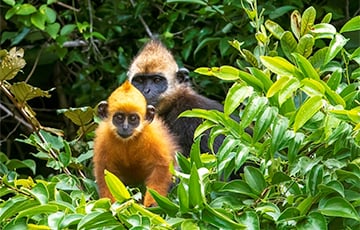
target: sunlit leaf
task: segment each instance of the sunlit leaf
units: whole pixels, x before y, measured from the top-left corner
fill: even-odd
[[[331,40],[328,51],[326,54],[325,59],[323,65],[325,65],[329,63],[339,52],[345,45],[348,41],[345,37],[340,34],[336,34],[334,38],[334,39]]]
[[[284,30],[281,26],[274,22],[270,20],[266,20],[265,25],[265,26],[271,33],[275,38],[280,39],[282,36],[284,32]]]
[[[251,189],[253,191],[259,196],[261,196],[260,195],[266,187],[266,182],[262,173],[259,169],[251,166],[246,166],[244,172],[244,179]]]
[[[349,218],[359,221],[360,221],[360,217],[356,210],[355,209],[348,201],[341,197],[333,197],[329,198],[324,198],[324,200],[319,202],[319,209],[322,214],[328,216],[338,217]]]
[[[301,15],[299,11],[295,10],[291,15],[291,29],[296,38],[299,39],[301,35],[301,19],[302,21]]]
[[[325,217],[321,214],[317,212],[311,212],[308,216],[307,214],[305,221],[302,222],[297,224],[297,229],[302,230],[310,230],[308,229],[317,230],[321,230],[328,229],[328,225]]]
[[[315,8],[311,6],[311,7],[308,8],[303,12],[301,20],[301,30],[300,35],[302,36],[309,32],[310,30],[314,24],[316,17],[316,12]]]
[[[262,62],[268,69],[277,74],[281,76],[294,76],[300,79],[304,78],[303,77],[297,68],[292,64],[285,59],[281,57],[277,57],[261,56],[260,58]]]
[[[9,80],[15,77],[18,72],[24,67],[26,63],[24,59],[23,60],[24,50],[22,49],[17,50],[14,46],[8,53],[6,50],[1,50],[2,52],[2,56],[0,60],[1,61],[0,76],[0,81],[7,80]]]
[[[77,108],[61,109],[57,110],[58,113],[62,113],[68,118],[75,124],[79,126],[84,126],[93,120],[94,114],[94,112],[92,108],[90,107],[79,107],[81,108]]]
[[[23,103],[31,99],[38,97],[50,97],[49,91],[45,91],[40,89],[41,88],[34,87],[24,82],[17,82],[12,85],[10,89],[11,92],[20,103]]]
[[[336,29],[333,25],[326,23],[321,23],[313,26],[311,30],[311,34],[313,35],[315,39],[324,39],[322,38],[332,39],[335,35],[337,33]]]
[[[315,97],[308,98],[305,102],[299,109],[295,117],[294,125],[293,125],[295,133],[298,129],[299,129],[309,120],[321,109],[323,105],[321,96],[313,96]]]
[[[324,96],[325,94],[325,89],[321,83],[320,82],[310,78],[306,78],[301,81],[302,86],[301,89],[310,97],[319,95],[320,96]]]
[[[237,83],[235,83],[229,90],[226,97],[224,105],[224,114],[228,116],[233,113],[236,108],[248,97],[253,93],[253,88],[248,86],[245,86],[241,84]]]
[[[323,179],[323,174],[324,172],[323,165],[315,165],[310,171],[308,175],[307,176],[307,191],[313,196],[317,195],[318,193],[318,186],[322,183]]]
[[[303,56],[307,58],[308,57],[312,54],[314,43],[315,45],[315,40],[313,36],[309,34],[306,34],[300,38],[299,43],[298,43],[295,51]]]
[[[275,118],[278,113],[278,109],[275,107],[267,107],[257,120],[256,119],[254,130],[253,139],[254,143],[260,140],[269,128]]]
[[[281,47],[283,51],[287,58],[292,58],[291,53],[292,53],[296,50],[297,44],[297,42],[292,33],[288,31],[284,32],[280,40]]]
[[[205,222],[209,223],[215,227],[219,229],[245,229],[248,228],[244,225],[240,223],[238,223],[232,220],[227,216],[219,212],[211,207],[207,205],[206,205],[204,210],[202,212],[202,218]]]
[[[340,33],[348,32],[353,31],[360,30],[360,16],[358,16],[360,15],[356,16],[352,18],[344,24],[342,28],[340,29]]]
[[[111,193],[114,197],[115,199],[121,203],[131,198],[130,194],[123,183],[122,183],[120,179],[110,172],[106,170],[104,172],[105,177],[105,181]]]

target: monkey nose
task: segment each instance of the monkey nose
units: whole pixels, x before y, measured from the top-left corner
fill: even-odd
[[[149,94],[150,92],[150,88],[145,88],[144,91],[144,93]]]

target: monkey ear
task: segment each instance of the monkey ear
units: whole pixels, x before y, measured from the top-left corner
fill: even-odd
[[[148,122],[152,122],[155,116],[155,107],[151,105],[149,105],[148,104],[145,118]]]
[[[97,109],[98,115],[100,118],[100,119],[104,120],[103,119],[107,118],[108,114],[108,103],[105,101],[101,101],[98,105]]]
[[[187,68],[183,67],[179,69],[176,74],[176,77],[180,84],[181,83],[185,83],[189,82],[189,70]]]

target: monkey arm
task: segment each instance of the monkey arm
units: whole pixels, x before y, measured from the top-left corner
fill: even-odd
[[[170,187],[172,180],[171,181],[172,176],[169,170],[169,165],[156,165],[153,170],[149,177],[147,179],[145,183],[147,187],[156,191],[160,194],[164,196],[166,196],[167,192]],[[144,197],[144,205],[147,207],[156,205],[154,198],[150,195],[149,191],[147,191]]]

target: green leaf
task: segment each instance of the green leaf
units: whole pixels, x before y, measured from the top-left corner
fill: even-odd
[[[31,200],[23,196],[18,196],[16,197],[12,197],[8,199],[8,200],[1,204],[0,213],[0,222],[2,223],[9,218],[23,210],[29,208],[27,207],[32,207],[39,204],[37,201]]]
[[[314,44],[315,44],[315,40],[313,36],[309,34],[306,34],[300,38],[299,43],[298,43],[295,51],[305,57],[309,57],[312,53]]]
[[[9,160],[6,165],[9,170],[13,170],[23,168],[29,168],[35,176],[36,168],[36,164],[34,160],[28,159],[20,161],[21,160],[11,159],[13,160]]]
[[[256,78],[252,75],[244,71],[241,71],[240,69],[239,74],[240,79],[247,83],[249,85],[253,87],[257,90],[259,91],[263,91],[264,87],[263,82]]]
[[[317,194],[318,196],[318,186],[322,183],[323,179],[323,175],[324,171],[323,169],[323,165],[315,165],[310,171],[310,172],[307,176],[307,189],[314,198]]]
[[[325,59],[323,64],[324,66],[328,64],[339,52],[345,45],[348,41],[345,37],[340,34],[336,34],[334,38],[334,39],[331,40],[328,51],[326,54]]]
[[[337,70],[333,72],[330,77],[328,81],[327,80],[327,85],[328,85],[330,89],[335,91],[338,87],[339,86],[342,79],[342,74],[340,70]]]
[[[120,224],[111,213],[112,212],[102,212],[97,210],[92,212],[91,212],[83,217],[77,226],[77,229],[107,229],[106,227],[112,226],[115,227],[115,226],[119,227]]]
[[[305,102],[299,109],[295,117],[295,119],[293,127],[295,132],[299,129],[309,120],[320,110],[323,105],[321,96],[313,96],[315,97],[308,98]]]
[[[311,213],[307,215],[305,221],[301,222],[297,224],[297,229],[302,230],[310,230],[308,229],[317,230],[323,230],[328,229],[328,225],[325,217],[321,214],[317,212],[311,212]]]
[[[289,79],[284,87],[280,89],[280,91],[278,97],[279,104],[280,106],[282,105],[289,99],[293,96],[294,92],[295,92],[299,89],[301,85],[298,79],[297,79],[293,77]]]
[[[36,13],[31,15],[31,23],[36,27],[41,30],[44,30],[45,28],[46,15],[43,13],[39,11],[37,12]]]
[[[210,76],[214,76],[220,79],[225,80],[235,80],[239,79],[239,70],[231,66],[222,66],[220,67],[215,67],[209,68],[205,67],[197,68],[194,72],[205,75]]]
[[[193,163],[195,164],[197,168],[199,168],[203,167],[203,164],[200,157],[201,150],[200,147],[201,138],[196,138],[194,143],[192,144],[190,152],[190,163],[193,164]]]
[[[304,76],[317,80],[320,80],[320,76],[312,65],[306,58],[306,57],[297,53],[293,53],[292,56],[293,56],[295,60],[297,65],[302,72]]]
[[[268,102],[267,98],[263,97],[255,97],[251,98],[248,104],[247,104],[241,117],[240,127],[243,129],[250,125],[257,115],[262,111],[264,107]]]
[[[247,230],[259,230],[261,229],[260,226],[259,216],[253,211],[245,211],[245,213],[241,214],[237,219],[243,224],[245,225]]]
[[[236,108],[238,108],[243,101],[253,93],[253,88],[248,86],[244,86],[244,85],[238,83],[234,83],[232,87],[229,90],[226,97],[224,105],[224,112],[226,116],[228,116],[234,112]]]
[[[327,13],[323,18],[321,22],[322,23],[330,23],[332,18],[332,13],[330,12],[331,13]]]
[[[24,67],[26,63],[24,59],[23,60],[24,50],[22,49],[17,50],[14,46],[8,53],[6,50],[0,50],[7,56],[3,57],[3,54],[0,60],[0,81],[13,79],[20,70]]]
[[[237,223],[225,215],[207,205],[206,205],[204,210],[202,212],[202,220],[207,223],[209,223],[219,229],[246,229],[246,227],[244,224],[238,223]]]
[[[266,95],[268,98],[272,97],[276,94],[280,92],[288,83],[292,78],[288,76],[282,76],[270,87]]]
[[[297,42],[292,33],[288,31],[287,31],[285,32],[284,32],[280,40],[281,47],[284,53],[288,59],[290,59],[292,58],[291,53],[292,53],[296,50],[297,44]]]
[[[64,26],[63,26],[60,31],[60,35],[63,36],[69,35],[72,32],[76,29],[76,25],[74,24],[68,24]]]
[[[188,186],[183,182],[185,181],[180,181],[180,182],[177,188],[177,196],[179,200],[179,208],[181,213],[187,213],[189,209],[189,197],[190,195],[188,191]]]
[[[359,215],[353,206],[353,205],[343,198],[341,197],[333,197],[329,198],[325,198],[319,202],[319,210],[323,215],[336,217],[349,218],[356,220],[356,221],[360,221],[360,219]]]
[[[301,81],[302,86],[302,90],[309,96],[311,97],[316,96],[324,96],[325,94],[325,86],[324,88],[322,83],[321,85],[321,82],[315,80],[310,78],[306,78]]]
[[[244,49],[242,49],[242,53],[244,54],[245,58],[245,60],[253,66],[256,67],[258,67],[258,61],[253,53],[248,50]]]
[[[266,187],[267,186],[266,183],[264,176],[261,171],[257,168],[251,166],[247,166],[244,170],[244,178],[247,184],[248,184],[252,191],[254,191],[256,195],[260,196]]]
[[[272,127],[272,135],[270,149],[271,156],[275,155],[274,154],[278,149],[280,145],[283,141],[284,135],[288,127],[289,123],[288,119],[284,117],[278,117],[278,119],[275,119],[273,124]]]
[[[14,1],[16,0],[3,0],[3,2],[11,6],[14,6],[16,2]]]
[[[360,30],[360,16],[358,16],[360,15],[356,16],[352,18],[347,22],[344,25],[341,29],[340,32],[341,33],[353,31]]]
[[[274,22],[270,20],[266,20],[265,25],[265,26],[275,38],[280,39],[281,39],[282,36],[284,32],[284,30],[281,26]]]
[[[56,20],[57,13],[51,8],[46,5],[42,5],[40,8],[41,11],[45,11],[44,12],[46,16],[46,22],[51,24],[55,22]]]
[[[52,23],[54,24],[49,24],[47,25],[45,30],[49,35],[51,38],[55,40],[57,38],[59,30],[60,30],[60,24],[58,23]]]
[[[11,92],[20,103],[23,103],[34,98],[39,97],[50,97],[49,91],[45,91],[40,89],[41,88],[34,87],[24,82],[17,82],[13,84],[10,89]]]
[[[299,11],[296,10],[292,12],[291,17],[291,22],[290,20],[291,25],[291,29],[296,38],[299,39],[301,36],[301,13],[300,15]]]
[[[19,15],[29,15],[35,13],[37,10],[33,5],[26,3],[21,5],[20,4],[19,8],[17,8],[16,14]]]
[[[30,217],[35,216],[41,214],[47,214],[54,213],[58,211],[58,209],[56,205],[48,204],[41,204],[43,205],[39,205],[27,208],[28,209],[22,209],[22,211],[20,211],[16,218],[18,219],[24,217]]]
[[[253,139],[253,143],[255,143],[259,141],[264,135],[274,120],[278,113],[278,109],[275,107],[267,107],[256,121],[254,129]]]
[[[206,6],[208,4],[205,1],[201,0],[166,0],[166,3],[187,3],[198,4]]]
[[[61,109],[57,110],[58,113],[62,113],[68,118],[75,124],[82,127],[83,126],[89,123],[93,120],[94,114],[94,110],[90,107],[86,106],[88,107],[73,108],[65,109]]]
[[[225,185],[221,190],[221,191],[226,192],[231,192],[233,193],[245,195],[255,199],[258,198],[258,194],[257,196],[250,188],[248,184],[241,180],[233,180],[229,182],[225,184]]]
[[[38,183],[29,191],[39,202],[39,203],[43,205],[48,203],[49,199],[49,192],[47,187],[42,183]]]
[[[120,179],[110,172],[106,170],[104,171],[105,177],[105,181],[111,193],[114,197],[115,199],[121,203],[131,198],[130,194],[127,190],[125,186],[121,181]]]
[[[335,35],[337,33],[336,29],[333,25],[326,23],[321,23],[313,26],[311,32],[315,39],[324,39],[324,38],[328,39],[332,39]]]
[[[294,218],[299,216],[300,213],[298,209],[294,207],[289,207],[285,209],[279,216],[277,220],[278,221],[283,221],[290,220],[294,219]]]
[[[300,35],[302,36],[309,32],[313,26],[316,18],[316,12],[315,8],[311,6],[311,7],[308,8],[303,12],[301,22],[301,30]]]
[[[294,76],[300,79],[304,78],[303,77],[296,67],[289,62],[285,59],[281,57],[277,57],[261,56],[260,59],[265,66],[266,67],[271,71],[281,76]]]
[[[170,216],[175,217],[175,216],[179,210],[179,206],[172,202],[166,197],[160,195],[157,191],[150,189],[148,190],[159,206],[160,207]]]
[[[270,78],[270,74],[266,74],[261,70],[257,68],[253,67],[248,67],[247,69],[249,70],[252,75],[260,81],[263,85],[264,86],[263,91],[265,93],[267,92],[273,83],[271,79]]]
[[[203,188],[202,182],[200,179],[200,177],[197,169],[195,165],[194,163],[192,166],[189,183],[189,207],[200,209],[204,208],[205,200],[203,197],[203,191],[204,193],[202,186]]]

